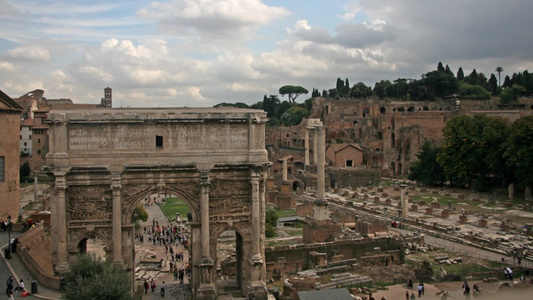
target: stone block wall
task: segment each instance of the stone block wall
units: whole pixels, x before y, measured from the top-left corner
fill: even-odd
[[[329,169],[325,172],[327,172],[330,178],[330,184],[326,184],[326,186],[335,187],[342,188],[362,186],[366,186],[372,183],[378,183],[381,179],[381,175],[380,171],[376,170],[341,170]]]

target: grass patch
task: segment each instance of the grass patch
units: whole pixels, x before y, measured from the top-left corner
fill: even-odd
[[[276,213],[278,216],[278,218],[283,218],[287,217],[296,216],[296,209],[278,210],[277,208]]]
[[[286,230],[285,232],[290,235],[293,236],[301,236],[303,232],[303,229],[298,229],[294,230]]]
[[[293,240],[276,240],[272,241],[267,241],[266,246],[269,247],[282,246],[287,245],[291,245],[295,243],[295,241]]]
[[[167,217],[171,220],[176,217],[176,213],[179,213],[180,218],[187,218],[187,213],[189,213],[190,209],[186,203],[182,200],[178,198],[170,197],[168,199],[167,197],[165,202],[161,203],[161,208]]]

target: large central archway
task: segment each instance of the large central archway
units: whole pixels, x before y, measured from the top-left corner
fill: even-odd
[[[159,193],[178,195],[191,208],[192,277],[191,284],[195,299],[216,299],[217,291],[215,262],[217,239],[221,232],[230,229],[239,233],[238,285],[243,295],[266,300],[264,252],[264,208],[266,171],[269,165],[264,144],[266,113],[258,110],[224,108],[200,109],[109,109],[86,112],[78,111],[54,111],[49,114],[50,134],[50,148],[45,169],[54,182],[52,192],[52,226],[51,230],[53,262],[56,272],[61,273],[83,248],[83,242],[89,237],[99,237],[106,249],[106,258],[132,269],[134,256],[134,229],[131,218],[134,208],[150,194]]]

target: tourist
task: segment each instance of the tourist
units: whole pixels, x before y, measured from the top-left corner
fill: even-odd
[[[6,282],[6,294],[9,298],[10,295],[12,295],[13,289],[13,277],[11,276],[9,276]]]
[[[512,281],[513,279],[513,272],[511,268],[507,267],[506,270],[508,275],[508,279]]]
[[[21,279],[19,284],[18,285],[15,289],[15,291],[19,291],[24,292],[25,290],[25,286],[23,280]]]
[[[161,297],[164,297],[165,293],[165,281],[162,281],[162,284],[160,286],[160,293]]]
[[[415,294],[413,292],[410,297],[410,300],[415,300],[416,298]]]
[[[470,288],[467,282],[465,281],[463,284],[462,289],[463,287],[463,294],[465,295],[466,299],[470,299]]]
[[[417,288],[418,292],[418,297],[420,298],[422,295],[423,287],[422,283],[420,283]]]
[[[409,300],[409,291],[406,291],[406,300]]]
[[[145,279],[144,284],[145,293],[146,295],[149,288],[149,282],[148,284],[147,280],[146,281]]]
[[[153,293],[155,291],[156,285],[154,280],[153,279],[152,277],[151,282],[151,292]]]

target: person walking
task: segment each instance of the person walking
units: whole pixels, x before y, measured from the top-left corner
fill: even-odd
[[[422,295],[423,288],[422,283],[420,283],[417,288],[418,292],[418,297],[420,298]]]
[[[9,276],[6,282],[6,294],[8,297],[12,297],[13,291],[13,277],[11,276]]]

